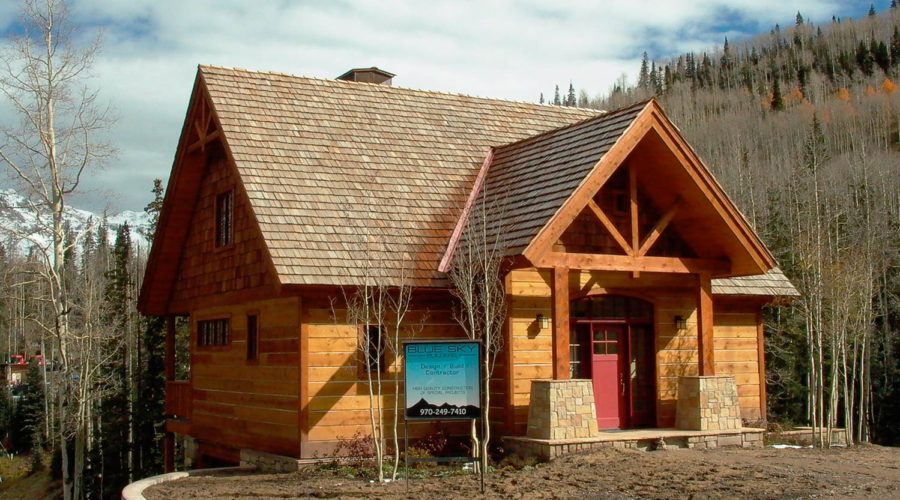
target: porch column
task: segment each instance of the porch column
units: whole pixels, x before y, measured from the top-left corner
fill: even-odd
[[[175,381],[175,316],[169,314],[166,318],[165,360],[165,364],[166,396],[167,399],[172,396],[168,392],[169,382]],[[175,444],[174,433],[167,431],[164,433],[163,450],[164,472],[169,473],[175,470],[174,458],[175,454]]]
[[[714,356],[713,323],[713,304],[711,288],[711,279],[709,274],[699,273],[697,322],[697,326],[699,357],[699,375],[704,376],[715,375]]]
[[[166,318],[165,360],[165,381],[175,381],[175,316],[169,314]]]
[[[557,380],[564,380],[569,379],[570,371],[569,348],[570,339],[569,324],[569,268],[553,268],[551,272],[552,294],[552,325],[553,371],[553,378]]]

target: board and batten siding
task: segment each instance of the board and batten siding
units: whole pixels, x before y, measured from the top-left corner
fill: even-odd
[[[304,297],[303,330],[308,337],[308,384],[306,389],[308,410],[308,430],[303,451],[305,457],[332,455],[338,442],[371,434],[369,387],[360,350],[361,331],[359,326],[346,322],[346,310],[331,307],[328,302],[320,298]],[[451,298],[448,294],[445,298],[429,299],[427,303],[415,302],[404,320],[406,327],[400,341],[411,339],[427,340],[467,338],[450,312]],[[382,396],[376,398],[376,403],[384,409],[384,432],[390,448],[393,434],[395,374],[400,375],[400,412],[404,407],[401,367],[392,352],[386,352],[382,379]],[[439,430],[459,435],[468,433],[468,422],[444,422],[410,423],[410,437],[418,437]],[[502,409],[504,395],[500,393],[492,407]],[[400,439],[403,438],[403,414],[398,418]]]
[[[204,440],[237,449],[246,448],[290,456],[299,456],[299,330],[300,303],[297,297],[279,298],[197,310],[191,316],[191,381],[193,392],[193,409],[191,421],[191,435],[200,440]],[[197,321],[228,318],[230,325],[230,344],[222,347],[197,347]],[[258,360],[247,360],[247,317],[250,313],[257,316],[258,332]]]

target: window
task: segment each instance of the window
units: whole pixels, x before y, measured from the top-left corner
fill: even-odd
[[[247,315],[247,361],[256,361],[258,358],[258,324],[257,315]]]
[[[216,247],[221,247],[229,245],[233,243],[233,213],[234,191],[230,190],[217,196],[216,201]]]
[[[197,345],[200,347],[208,347],[227,346],[229,343],[229,333],[230,327],[228,319],[215,319],[213,320],[202,320],[197,322]]]
[[[381,326],[369,326],[362,329],[362,337],[361,341],[366,345],[366,350],[360,361],[360,371],[361,375],[365,375],[367,369],[371,372],[376,372],[380,368],[381,372],[386,372],[385,357],[385,340]]]

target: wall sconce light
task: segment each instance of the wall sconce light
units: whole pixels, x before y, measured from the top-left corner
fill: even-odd
[[[549,328],[550,326],[550,319],[542,314],[538,313],[535,319],[535,320],[541,330],[542,329]]]
[[[677,314],[674,318],[674,325],[677,330],[681,330],[686,329],[687,325],[686,319],[682,316]]]

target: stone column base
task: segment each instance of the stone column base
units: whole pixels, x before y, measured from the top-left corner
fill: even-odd
[[[741,429],[742,425],[738,395],[734,376],[683,376],[679,378],[676,411],[676,428],[686,430],[734,430]]]
[[[592,380],[532,380],[527,432],[528,437],[538,439],[570,439],[594,437],[598,435],[598,429]]]

